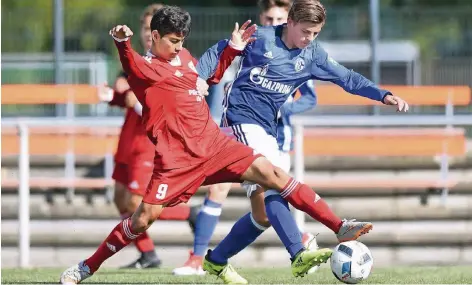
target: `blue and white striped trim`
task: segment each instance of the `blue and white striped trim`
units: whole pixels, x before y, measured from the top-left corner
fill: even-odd
[[[238,142],[240,142],[248,146],[250,146],[249,145],[244,132],[243,131],[241,127],[241,125],[232,125],[231,128]]]

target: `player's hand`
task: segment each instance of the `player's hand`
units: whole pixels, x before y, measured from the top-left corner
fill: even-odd
[[[197,78],[196,87],[198,92],[200,96],[206,96],[210,93],[208,92],[209,86],[205,80],[199,77]]]
[[[112,88],[111,88],[106,84],[108,83],[101,84],[103,85],[98,86],[98,97],[101,102],[109,102],[113,100],[114,93]]]
[[[251,36],[256,32],[257,28],[257,26],[258,25],[254,24],[250,26],[251,20],[247,20],[240,28],[239,25],[236,21],[234,29],[232,33],[231,42],[241,50],[243,50],[246,46],[248,44],[256,40],[256,38]]]
[[[109,34],[115,38],[122,39],[124,39],[132,36],[133,34],[132,30],[127,26],[125,25],[117,25],[109,31]]]
[[[408,103],[399,97],[392,95],[386,95],[384,98],[384,104],[389,105],[395,105],[397,109],[397,112],[406,112],[409,110],[409,106]]]

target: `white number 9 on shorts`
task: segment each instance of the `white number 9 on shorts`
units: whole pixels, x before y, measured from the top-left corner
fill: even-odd
[[[167,184],[159,184],[158,189],[157,187],[156,199],[161,200],[165,198],[167,192],[168,186]]]

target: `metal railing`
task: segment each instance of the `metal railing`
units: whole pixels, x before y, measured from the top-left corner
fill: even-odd
[[[422,115],[399,115],[377,116],[321,116],[317,117],[307,116],[295,116],[290,119],[294,127],[294,178],[302,182],[304,181],[305,166],[303,149],[304,131],[304,127],[354,127],[358,126],[369,127],[390,127],[394,126],[403,127],[419,126],[423,127],[442,126],[449,128],[456,126],[472,126],[472,115],[455,115],[450,111],[443,115]],[[440,171],[441,179],[447,180],[449,171],[449,157],[446,152],[441,156]],[[296,210],[295,215],[296,222],[302,230],[305,223],[305,213]],[[441,195],[444,204],[447,198],[448,192],[448,188],[443,188]]]
[[[30,247],[30,214],[29,210],[30,186],[30,162],[29,143],[30,133],[29,128],[43,126],[48,127],[55,126],[92,127],[96,126],[117,127],[122,126],[123,118],[110,118],[99,120],[88,118],[77,118],[69,120],[59,120],[55,118],[21,119],[9,119],[7,118],[2,120],[2,127],[16,127],[18,131],[19,141],[20,146],[18,159],[19,161],[19,199],[18,212],[19,226],[18,230],[19,236],[19,267],[24,268],[29,267]],[[75,174],[75,157],[73,152],[69,152],[65,154],[66,160],[65,166],[66,172],[66,178],[74,178]],[[113,155],[106,155],[105,160],[105,175],[111,179],[111,173],[113,166]],[[74,194],[74,187],[69,187],[66,194],[69,200]]]
[[[98,120],[89,118],[79,118],[59,120],[51,117],[30,119],[26,118],[6,118],[2,120],[2,127],[14,127],[18,129],[20,147],[19,160],[19,242],[19,267],[28,267],[29,263],[30,235],[29,222],[30,222],[29,205],[30,187],[29,183],[30,177],[29,128],[34,127],[62,126],[79,127],[119,127],[123,122],[123,118],[116,118],[104,117]],[[294,177],[300,181],[304,181],[304,172],[303,137],[305,127],[333,127],[338,126],[351,127],[358,126],[375,127],[398,126],[442,126],[449,127],[461,125],[472,126],[472,115],[454,115],[450,107],[448,112],[444,115],[429,116],[425,115],[410,115],[358,116],[294,116],[292,120],[295,134],[294,157]],[[442,158],[441,171],[443,178],[447,178],[448,166],[448,156]],[[298,224],[302,229],[306,218],[303,212],[296,211],[295,216]],[[445,188],[442,194],[445,200],[448,192]],[[112,176],[107,165],[106,175]],[[72,163],[68,168],[72,169],[75,165]],[[69,161],[75,161],[72,156]]]

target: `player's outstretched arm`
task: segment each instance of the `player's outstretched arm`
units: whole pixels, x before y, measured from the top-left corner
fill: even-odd
[[[256,37],[253,37],[257,30],[257,25],[250,25],[251,20],[247,20],[240,28],[238,23],[236,23],[230,40],[222,40],[207,50],[201,57],[197,65],[197,70],[200,78],[208,82],[208,84],[217,84],[223,76],[225,71],[231,64],[235,57],[239,55],[244,50],[247,45],[256,40]]]
[[[116,79],[113,87],[108,86],[106,82],[98,88],[98,96],[100,101],[108,103],[111,106],[115,106],[123,108],[127,107],[125,100],[126,98],[126,93],[131,89],[127,81],[126,74],[120,73]]]
[[[328,56],[327,52],[317,43],[315,54],[315,62],[312,67],[311,71],[313,78],[326,81],[330,81],[340,86],[347,92],[365,97],[374,100],[379,101],[387,105],[394,105],[397,107],[397,111],[402,111],[406,112],[409,108],[408,103],[399,97],[395,96],[387,90],[382,89],[377,86],[371,81],[358,73],[348,69],[335,61],[335,60]]]
[[[160,76],[155,69],[154,69],[135,51],[132,48],[129,40],[133,33],[130,28],[125,25],[117,25],[108,32],[114,38],[116,47],[117,47],[119,53],[120,59],[123,69],[126,73],[144,81],[148,84],[152,84],[157,82],[161,80]]]
[[[293,102],[283,104],[280,110],[282,116],[290,116],[296,114],[302,113],[310,109],[314,108],[317,102],[316,96],[314,88],[314,84],[312,80],[307,81],[307,82],[300,86],[299,90],[302,96],[297,100],[291,101]]]

